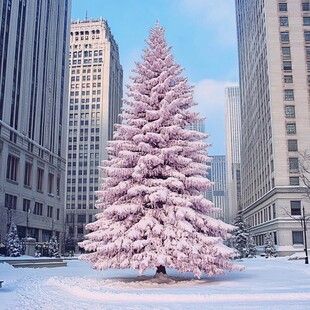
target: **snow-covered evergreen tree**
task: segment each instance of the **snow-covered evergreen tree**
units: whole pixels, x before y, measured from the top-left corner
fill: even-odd
[[[251,258],[256,257],[256,244],[252,235],[250,234],[249,234],[247,239],[246,252],[246,256],[247,258]]]
[[[190,109],[193,105],[193,89],[188,83],[186,78],[181,75],[183,70],[175,61],[170,48],[166,43],[163,28],[157,24],[150,32],[148,46],[144,51],[142,62],[136,63],[135,75],[132,79],[132,84],[128,86],[128,99],[124,101],[127,105],[122,114],[123,122],[117,126],[113,141],[109,142],[108,152],[109,158],[101,169],[107,175],[98,193],[97,208],[102,212],[97,214],[95,222],[87,224],[86,229],[93,231],[78,245],[90,253],[81,255],[81,259],[90,261],[94,269],[121,268],[133,268],[142,273],[148,268],[156,269],[158,273],[166,274],[166,267],[174,268],[182,272],[192,272],[198,277],[203,273],[210,275],[222,274],[226,270],[231,270],[234,266],[229,259],[235,252],[223,244],[235,227],[207,216],[214,210],[212,203],[203,197],[203,192],[212,185],[207,178],[207,167],[206,163],[209,159],[206,152],[205,134],[185,129],[186,126],[199,119],[198,114]]]
[[[59,247],[57,239],[55,235],[54,235],[50,238],[48,248],[48,253],[50,257],[58,257],[59,255]]]
[[[249,227],[245,221],[242,214],[242,210],[237,213],[236,219],[235,217],[234,225],[236,228],[233,233],[232,241],[233,245],[233,247],[237,250],[239,254],[239,258],[243,258],[247,256],[247,250],[249,234]]]
[[[275,246],[273,236],[269,233],[268,232],[265,236],[264,243],[264,249],[265,257],[267,258],[272,257],[276,257],[277,255],[276,247]]]
[[[6,237],[6,242],[7,256],[13,257],[17,257],[21,256],[21,250],[22,248],[20,240],[18,236],[17,229],[16,225],[12,222],[10,226],[9,230]]]

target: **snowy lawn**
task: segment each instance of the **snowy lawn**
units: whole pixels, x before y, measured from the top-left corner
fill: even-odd
[[[36,309],[52,310],[87,309],[178,309],[292,309],[310,309],[310,265],[305,265],[303,260],[288,260],[288,258],[271,258],[267,259],[261,257],[253,259],[243,259],[242,264],[247,268],[242,272],[230,272],[223,276],[211,277],[204,277],[199,280],[188,274],[179,274],[172,270],[167,270],[172,279],[166,283],[159,283],[152,278],[154,271],[147,272],[144,276],[139,276],[135,270],[115,270],[99,271],[91,269],[89,263],[76,260],[68,261],[68,267],[34,269],[28,268],[14,268],[7,264],[0,263],[0,280],[4,280],[3,286],[0,290],[0,309],[6,310],[17,309],[29,310]]]

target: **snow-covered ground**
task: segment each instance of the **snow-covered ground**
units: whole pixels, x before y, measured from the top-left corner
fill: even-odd
[[[129,309],[133,310],[144,309],[179,309],[269,309],[310,309],[310,265],[306,265],[303,260],[290,260],[286,257],[282,258],[271,258],[267,259],[260,257],[253,259],[243,259],[242,264],[247,268],[242,272],[233,271],[223,276],[195,279],[189,274],[179,274],[172,270],[167,270],[172,277],[169,283],[159,283],[152,278],[154,271],[149,271],[143,276],[139,276],[135,270],[112,270],[102,271],[92,270],[87,262],[75,260],[68,261],[68,267],[32,269],[28,268],[14,268],[5,263],[0,264],[0,280],[4,280],[3,286],[0,290],[0,309],[6,310],[21,309],[25,310],[40,309],[48,310],[111,309]]]

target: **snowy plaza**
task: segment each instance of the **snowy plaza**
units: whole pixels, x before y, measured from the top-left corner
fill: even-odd
[[[180,274],[168,269],[168,273],[171,279],[152,278],[156,270],[148,270],[145,275],[141,276],[135,271],[131,269],[98,271],[92,270],[89,263],[76,260],[68,260],[68,267],[48,268],[15,268],[5,263],[0,264],[0,270],[1,280],[4,280],[3,286],[0,290],[1,309],[5,310],[18,309],[28,310],[97,309],[161,309],[259,309],[310,309],[310,266],[305,264],[303,259],[289,261],[287,257],[265,259],[261,257],[251,259],[244,259],[237,263],[245,265],[245,270],[241,272],[237,271],[228,272],[222,276],[195,278],[190,274]]]

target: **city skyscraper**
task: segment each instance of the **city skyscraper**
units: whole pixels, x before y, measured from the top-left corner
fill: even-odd
[[[222,220],[225,218],[226,204],[227,203],[226,192],[227,187],[226,184],[226,162],[225,155],[216,155],[212,157],[211,163],[207,163],[212,167],[209,171],[209,177],[210,181],[215,185],[211,188],[206,191],[206,198],[213,202],[214,207],[218,208],[218,212],[211,215],[214,217]]]
[[[123,72],[120,64],[118,47],[106,21],[101,19],[95,20],[72,21],[71,25],[70,40],[70,62],[69,109],[68,138],[67,166],[66,229],[68,236],[76,241],[82,240],[85,232],[85,224],[95,220],[94,216],[97,212],[95,205],[96,197],[95,192],[99,189],[100,179],[105,176],[101,175],[98,168],[102,160],[107,159],[106,149],[108,140],[112,140],[114,125],[120,122],[119,115],[121,111]]]
[[[1,0],[0,5],[0,161],[0,241],[4,241],[8,225],[12,221],[17,225],[19,237],[32,236],[39,242],[48,241],[53,231],[60,238],[64,229],[65,167],[67,120],[69,28],[71,1],[67,0],[39,1],[21,1]]]
[[[240,128],[241,124],[240,109],[240,95],[238,86],[233,86],[225,88],[225,108],[226,130],[226,164],[227,186],[227,198],[225,214],[225,221],[228,223],[233,223],[239,209],[241,209],[241,196],[240,163]]]
[[[299,221],[303,206],[306,210],[306,214],[310,212],[309,202],[303,197],[304,189],[299,176],[299,151],[309,150],[310,146],[309,132],[310,128],[309,91],[310,71],[310,2],[305,0],[293,1],[266,1],[260,0],[254,1],[236,0],[237,32],[238,36],[241,104],[241,162],[242,206],[245,218],[251,226],[251,231],[255,238],[258,245],[263,245],[264,235],[268,232],[272,233],[280,255],[284,255],[304,250],[303,231]]]

